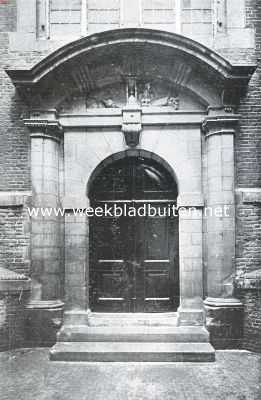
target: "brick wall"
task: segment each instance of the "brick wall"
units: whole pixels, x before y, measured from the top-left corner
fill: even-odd
[[[255,27],[256,33],[256,54],[255,56],[258,67],[250,82],[248,91],[239,108],[238,111],[242,116],[240,124],[240,129],[236,144],[237,178],[237,183],[238,187],[261,187],[261,137],[260,133],[261,119],[261,67],[259,58],[261,54],[261,4],[259,1],[247,0],[247,17],[246,21],[247,25]]]
[[[0,138],[1,142],[0,151],[0,172],[1,176],[0,183],[0,191],[23,190],[29,190],[30,186],[29,138],[29,134],[23,125],[21,118],[25,112],[26,108],[16,92],[12,83],[6,74],[4,68],[12,65],[12,59],[14,55],[8,53],[8,36],[5,34],[0,34],[0,90],[1,94],[0,101],[0,118],[1,122],[0,129]]]
[[[25,127],[22,120],[27,111],[27,107],[17,92],[4,70],[9,67],[21,67],[34,64],[45,55],[35,51],[26,53],[11,52],[9,48],[9,37],[8,32],[16,31],[16,0],[8,0],[4,2],[0,0],[0,122],[0,195],[4,192],[22,192],[31,190],[30,175],[30,140],[29,131]],[[2,204],[0,199],[0,265],[16,272],[30,275],[30,226],[26,209],[21,205]],[[24,309],[24,297],[19,294],[0,293],[0,351],[24,345],[25,332],[24,327],[25,314]]]
[[[239,200],[237,206],[236,228],[237,250],[236,259],[238,276],[245,272],[248,272],[252,270],[258,270],[261,265],[261,206],[257,204],[245,204]]]
[[[236,160],[237,186],[239,190],[237,197],[236,230],[236,265],[238,277],[251,271],[255,271],[261,268],[261,205],[260,200],[256,201],[244,202],[240,193],[240,188],[246,188],[257,189],[261,187],[261,133],[260,129],[261,125],[261,67],[260,63],[261,47],[261,1],[247,0],[246,3],[247,17],[246,22],[249,27],[254,26],[256,31],[256,52],[255,56],[258,67],[249,85],[248,91],[240,106],[238,112],[242,115],[238,136],[236,140]],[[244,320],[244,332],[243,347],[250,350],[257,351],[261,351],[261,290],[249,290],[245,289],[241,289],[238,295],[245,307]]]
[[[25,314],[24,309],[24,305],[25,297],[20,295],[19,293],[14,294],[0,293],[0,351],[8,350],[16,347],[20,347],[24,345],[25,330],[24,326]]]
[[[0,207],[0,266],[7,268],[15,272],[28,275],[30,266],[29,262],[30,234],[30,229],[27,212],[21,207]]]
[[[239,290],[237,293],[238,296],[241,300],[244,305],[243,335],[243,339],[242,348],[252,351],[261,352],[261,290],[261,285],[260,288]]]

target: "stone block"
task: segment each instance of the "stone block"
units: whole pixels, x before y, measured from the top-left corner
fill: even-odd
[[[222,170],[220,165],[211,163],[209,161],[207,168],[207,177],[210,178],[220,178],[218,177],[222,176]]]
[[[52,233],[44,233],[46,232],[37,234],[36,233],[32,234],[32,240],[31,242],[33,247],[45,247],[43,246],[49,247],[53,247],[59,243],[60,241],[60,239],[56,232],[54,234]]]
[[[50,262],[44,262],[44,269],[43,273],[49,274],[52,275],[52,274],[57,275],[61,274],[62,275],[62,264],[60,259],[58,260],[53,260],[53,261],[49,263]],[[61,278],[62,281],[62,276]]]
[[[60,274],[50,274],[44,273],[46,274],[42,274],[41,278],[42,288],[42,300],[47,300],[45,301],[51,300],[55,300],[60,298],[62,293],[61,283],[61,279]],[[50,269],[51,268],[51,264],[49,268]]]
[[[190,233],[181,232],[179,235],[179,240],[183,247],[190,246],[191,246],[192,242],[191,235]]]
[[[202,207],[204,204],[204,200],[203,195],[201,191],[196,191],[194,192],[181,192],[179,196],[178,195],[177,206],[180,207]]]
[[[23,1],[25,0],[17,0],[17,30],[18,32],[29,33],[34,33],[35,35],[36,29],[36,2],[33,0]]]
[[[241,348],[242,344],[243,332],[243,307],[239,305],[238,307],[228,306],[212,307],[205,304],[206,314],[207,328],[210,333],[210,340],[215,349],[236,349]]]
[[[85,286],[85,265],[83,265],[81,269],[80,267],[82,266],[79,266],[77,273],[73,273],[67,269],[66,273],[68,273],[68,276],[66,276],[67,284],[70,288],[75,287]]]
[[[219,176],[209,176],[207,182],[208,180],[208,190],[209,192],[213,190],[216,192],[217,191],[222,191],[222,177],[221,175]]]
[[[74,262],[66,263],[66,277],[68,274],[68,284],[70,280],[70,275],[72,274],[76,274],[80,273],[80,274],[84,273],[81,271],[86,271],[86,267],[87,267],[85,262],[82,262],[76,261]]]
[[[78,310],[76,309],[83,310],[86,308],[87,301],[86,294],[86,288],[83,286],[68,286],[65,295],[66,303],[66,307],[69,311],[71,309]]]
[[[74,262],[76,260],[80,261],[84,261],[86,258],[87,250],[86,246],[82,247],[79,247],[78,245],[74,245],[70,247],[66,246],[65,251],[65,257],[66,263]]]
[[[189,160],[191,158],[200,158],[201,156],[201,141],[199,140],[189,140],[188,143],[188,147],[187,152]]]
[[[87,231],[87,222],[85,216],[83,217],[79,217],[79,222],[70,223],[66,223],[65,228],[65,235],[68,236],[73,235],[78,235],[82,236],[86,235]]]
[[[27,347],[48,347],[54,345],[56,341],[57,333],[60,328],[62,324],[63,318],[63,307],[62,303],[57,303],[57,307],[50,307],[49,305],[43,306],[40,301],[39,303],[27,308],[25,316],[26,316],[25,327],[25,343]]]
[[[53,191],[48,193],[40,192],[39,193],[34,195],[33,199],[33,203],[35,207],[42,207],[43,209],[41,213],[39,211],[39,214],[41,214],[45,217],[50,218],[54,220],[58,217],[56,217],[54,212],[53,211],[47,212],[49,211],[43,211],[46,209],[57,208],[58,204],[59,204],[58,193]]]
[[[202,224],[198,222],[200,221],[195,220],[191,220],[187,219],[185,220],[181,220],[180,223],[180,232],[189,233],[201,233],[202,231]]]
[[[232,192],[234,188],[234,179],[232,177],[224,176],[223,175],[222,184],[222,190],[225,191],[230,191]]]
[[[181,244],[180,249],[180,253],[182,258],[191,258],[195,257],[197,258],[202,256],[202,245],[192,245],[188,247],[188,246]]]
[[[56,344],[51,350],[50,355],[51,360],[56,361],[73,361],[104,362],[112,362],[116,361],[121,362],[185,362],[211,362],[215,360],[215,353],[213,347],[208,343],[160,343],[114,343],[102,342],[85,343],[87,342],[65,343],[61,342]]]
[[[202,245],[202,234],[200,233],[192,233],[191,237],[191,241],[192,245]]]

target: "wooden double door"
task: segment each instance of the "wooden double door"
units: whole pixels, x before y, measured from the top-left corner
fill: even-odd
[[[146,160],[141,157],[127,157],[108,166],[97,176],[92,185],[91,200],[91,205],[100,211],[100,216],[90,218],[90,287],[91,309],[98,312],[160,312],[176,310],[179,303],[178,229],[178,218],[173,215],[173,208],[177,194],[175,182],[169,172],[151,160]]]

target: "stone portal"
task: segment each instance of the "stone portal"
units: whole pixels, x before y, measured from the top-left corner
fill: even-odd
[[[250,66],[233,65],[216,53],[187,38],[169,33],[142,29],[124,29],[90,36],[65,46],[49,56],[30,70],[7,71],[32,109],[25,123],[31,131],[33,202],[35,206],[54,207],[63,206],[64,217],[54,216],[40,221],[32,220],[32,276],[38,291],[37,303],[31,305],[46,311],[64,306],[64,321],[57,338],[58,342],[51,352],[52,360],[150,360],[154,361],[181,360],[214,360],[214,354],[206,327],[206,315],[203,299],[208,313],[211,306],[212,323],[219,306],[233,308],[241,305],[233,296],[233,263],[235,247],[234,200],[234,138],[239,117],[233,112],[254,69]],[[90,205],[100,204],[103,199],[114,202],[127,201],[136,209],[139,202],[154,201],[157,205],[173,201],[180,210],[179,219],[164,218],[160,221],[139,219],[96,222],[89,217],[86,211]],[[100,166],[111,173],[104,181]],[[119,232],[130,240],[115,240]],[[211,215],[204,213],[207,205],[210,209]],[[79,207],[84,213],[74,213]],[[228,216],[223,213],[227,206]]]

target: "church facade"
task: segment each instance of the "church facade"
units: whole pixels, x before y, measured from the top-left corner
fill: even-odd
[[[261,10],[256,1],[166,0],[123,1],[81,0],[72,2],[59,0],[35,1],[9,1],[0,2],[2,32],[0,38],[2,99],[1,116],[0,251],[1,257],[0,300],[2,320],[0,328],[3,349],[18,346],[53,346],[49,356],[55,360],[153,360],[190,360],[213,361],[218,348],[244,348],[260,352],[261,340],[260,290],[260,202],[260,78],[259,63]]]

